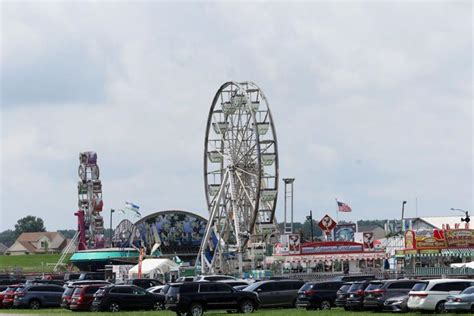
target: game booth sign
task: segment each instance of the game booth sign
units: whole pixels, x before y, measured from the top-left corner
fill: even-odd
[[[453,263],[469,262],[474,260],[474,229],[464,228],[456,228],[452,229],[448,226],[443,229],[423,230],[414,231],[409,229],[405,233],[405,247],[402,251],[398,251],[397,256],[400,260],[404,259],[404,266],[408,268],[425,267],[448,267]]]

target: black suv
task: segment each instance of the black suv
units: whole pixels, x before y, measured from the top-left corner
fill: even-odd
[[[174,283],[169,285],[166,294],[166,308],[176,312],[179,315],[184,315],[201,316],[205,310],[236,310],[243,313],[251,313],[258,308],[258,297],[255,293],[235,290],[230,286],[221,282],[187,282],[185,283]]]
[[[133,285],[135,285],[144,289],[147,289],[156,286],[162,285],[164,284],[160,281],[156,279],[139,278],[135,279],[127,280],[126,284]]]
[[[302,307],[308,310],[315,309],[320,309],[324,310],[329,309],[335,305],[335,301],[337,296],[337,292],[342,285],[343,285],[343,281],[326,281],[324,282],[308,282],[298,291],[298,295],[296,303],[296,307]]]
[[[364,305],[364,309],[371,309],[382,310],[384,307],[384,302],[388,299],[407,295],[415,284],[417,282],[414,280],[404,280],[403,279],[399,280],[372,281],[369,286],[365,291]]]
[[[264,281],[256,282],[250,285],[241,291],[248,292],[252,292],[257,293],[260,301],[260,307],[295,307],[299,289],[306,283],[304,281],[294,280],[270,280]]]
[[[139,287],[132,285],[112,285],[101,288],[94,294],[94,298],[91,309],[95,311],[104,311],[117,312],[121,310],[139,310],[143,309],[152,310],[163,310],[165,297],[162,294],[150,293]]]
[[[342,285],[337,292],[336,295],[335,305],[338,307],[345,307],[347,299],[347,298],[349,295],[348,291],[350,288],[352,284],[352,282],[347,282]]]
[[[348,291],[348,295],[344,309],[347,310],[362,310],[364,301],[365,289],[369,286],[370,282],[371,281],[361,281],[359,282],[354,282],[351,286]]]

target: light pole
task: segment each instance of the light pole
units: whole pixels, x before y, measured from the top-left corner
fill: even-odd
[[[465,214],[465,218],[461,218],[462,223],[463,221],[467,223],[471,222],[470,221],[470,217],[468,211],[466,211],[462,209],[455,208],[451,208],[450,210],[457,211],[459,211]]]
[[[113,244],[112,241],[112,216],[115,211],[116,210],[112,209],[110,211],[110,230],[109,234],[110,240],[110,246],[111,248]]]
[[[314,242],[313,226],[313,224],[312,209],[311,211],[310,209],[310,215],[305,217],[307,218],[306,219],[310,221],[311,233],[311,242]]]
[[[408,201],[403,201],[402,204],[402,209],[401,224],[402,228],[401,226],[401,231],[405,231],[404,222],[403,223],[404,217],[404,211],[405,205],[407,202]]]

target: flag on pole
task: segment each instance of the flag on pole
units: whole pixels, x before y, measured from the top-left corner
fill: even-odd
[[[136,213],[137,216],[141,217],[141,213],[139,211],[139,206],[133,203],[129,202],[125,202],[125,209],[133,212]]]
[[[336,200],[338,207],[338,211],[341,212],[351,212],[352,210],[350,206],[345,203],[341,202]]]

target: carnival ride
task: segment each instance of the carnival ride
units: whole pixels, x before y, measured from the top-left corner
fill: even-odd
[[[254,82],[227,82],[219,88],[213,99],[208,118],[205,138],[204,159],[204,179],[207,203],[210,215],[197,260],[201,266],[201,273],[242,273],[244,269],[251,268],[249,262],[255,261],[255,246],[263,247],[269,243],[270,236],[275,236],[276,230],[275,212],[278,189],[278,156],[276,132],[268,102],[262,90]]]
[[[99,176],[100,172],[97,163],[97,155],[94,151],[80,153],[79,157],[80,163],[78,170],[79,179],[78,186],[78,203],[79,209],[75,214],[78,219],[78,250],[95,249],[105,247],[104,228],[103,218],[101,214],[103,206],[102,195],[102,185]]]

